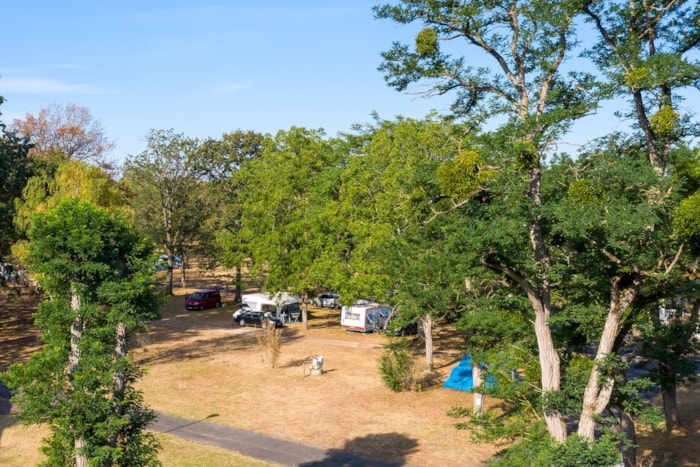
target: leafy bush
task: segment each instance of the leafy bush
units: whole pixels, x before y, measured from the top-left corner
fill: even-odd
[[[386,349],[379,362],[380,371],[384,382],[393,392],[399,392],[413,390],[416,386],[414,375],[415,367],[408,345],[408,341],[404,339],[394,339],[383,347]]]

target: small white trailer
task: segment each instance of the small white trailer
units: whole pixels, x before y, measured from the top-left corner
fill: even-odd
[[[285,322],[298,322],[301,312],[301,300],[298,296],[289,294],[286,292],[279,292],[275,294],[265,293],[260,293],[244,294],[240,302],[247,305],[253,311],[269,312],[273,316]]]
[[[351,306],[343,306],[341,310],[341,327],[349,331],[353,331],[365,333],[382,331],[385,327],[391,312],[391,307],[374,303],[366,303],[364,304],[358,304]]]

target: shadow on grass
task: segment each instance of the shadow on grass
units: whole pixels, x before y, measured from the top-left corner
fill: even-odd
[[[662,432],[644,428],[638,429],[637,435],[638,445],[638,455],[639,459],[654,460],[654,465],[671,466],[700,466],[700,396],[700,384],[696,384],[678,389],[677,396],[682,426],[669,432]],[[661,404],[660,396],[656,396],[654,403]],[[639,465],[652,465],[639,463]]]
[[[404,435],[396,433],[387,433],[385,434],[374,434],[356,438],[346,442],[342,449],[329,451],[323,460],[300,464],[304,467],[360,466],[368,466],[387,467],[405,465],[410,455],[417,451],[418,445],[417,441]]]
[[[158,363],[175,363],[194,358],[205,358],[219,355],[223,352],[232,352],[257,349],[261,346],[258,339],[262,332],[261,328],[240,328],[236,326],[233,330],[223,327],[203,328],[195,324],[191,325],[179,323],[173,326],[163,323],[153,322],[149,333],[136,336],[132,345],[132,350],[135,354],[140,364],[148,365]],[[284,344],[295,341],[303,337],[297,330],[284,328],[281,339]],[[233,331],[227,334],[208,338],[210,329],[220,329],[224,331]],[[180,345],[170,345],[174,342],[180,342]],[[158,349],[160,345],[164,345],[164,349]],[[183,339],[186,335],[187,340]]]
[[[425,390],[431,388],[440,387],[444,384],[444,380],[443,376],[434,372],[429,373],[425,373],[418,379],[417,383]]]

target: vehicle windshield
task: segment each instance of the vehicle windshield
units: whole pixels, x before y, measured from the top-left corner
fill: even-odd
[[[190,298],[197,299],[203,299],[204,297],[204,295],[200,293],[195,293],[191,295]]]

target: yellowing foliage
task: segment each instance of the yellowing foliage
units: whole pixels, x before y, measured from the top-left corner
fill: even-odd
[[[672,135],[675,131],[678,125],[679,119],[679,114],[670,106],[667,105],[660,108],[657,113],[651,117],[651,126],[656,135],[660,137],[666,137]]]
[[[602,194],[601,189],[594,184],[591,180],[585,179],[578,179],[569,184],[567,196],[571,202],[583,204],[599,204],[602,200]]]
[[[484,167],[476,151],[462,151],[453,159],[446,162],[439,167],[437,173],[438,182],[443,191],[450,196],[457,198],[462,198],[471,194],[486,180],[493,176],[493,171]]]
[[[416,49],[418,54],[423,57],[431,55],[437,53],[439,48],[437,38],[437,31],[432,28],[425,28],[419,32],[416,38]]]

